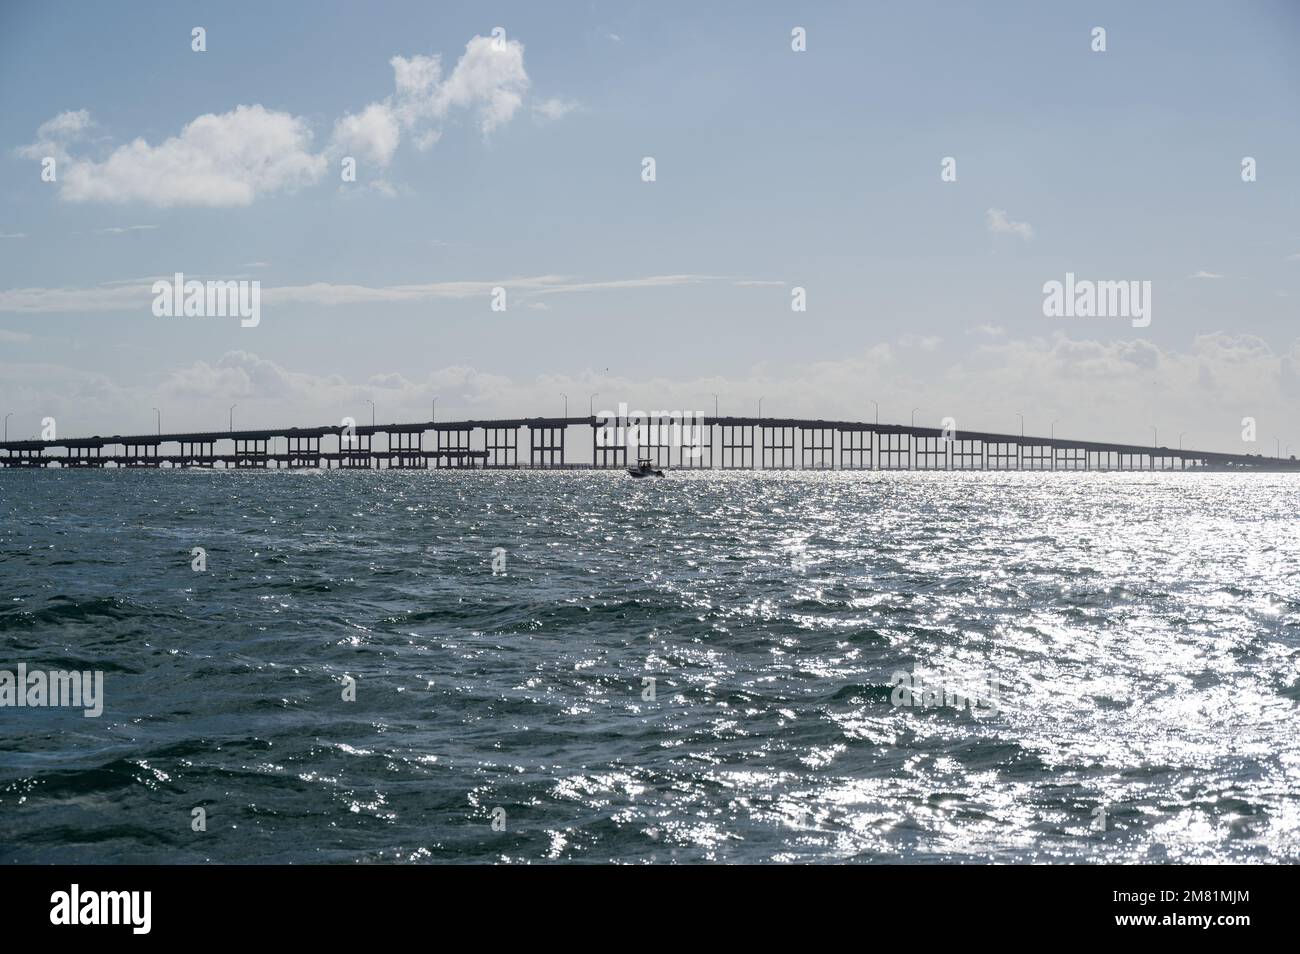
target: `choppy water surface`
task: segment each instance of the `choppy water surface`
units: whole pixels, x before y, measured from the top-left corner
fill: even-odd
[[[653,482],[600,473],[47,473],[0,473],[0,668],[103,669],[107,705],[99,720],[65,709],[0,709],[0,860],[21,862],[694,861],[1300,861],[1300,625],[1300,482],[1291,476],[1140,474],[678,474]],[[894,675],[920,666],[998,681],[997,711],[892,705]],[[191,831],[191,810],[206,808],[208,831]],[[193,546],[207,550],[207,572],[191,570]],[[492,574],[494,547],[505,548],[505,574]],[[356,702],[342,700],[346,675],[356,678]]]

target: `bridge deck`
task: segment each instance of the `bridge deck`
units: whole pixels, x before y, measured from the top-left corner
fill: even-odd
[[[624,467],[629,459],[626,447],[597,446],[598,428],[644,426],[641,453],[669,467],[675,445],[683,468],[1085,470],[1085,469],[1205,469],[1300,471],[1300,462],[1293,458],[981,431],[955,431],[946,437],[942,428],[848,420],[748,417],[748,416],[655,417],[537,417],[359,425],[350,428],[341,425],[0,441],[0,467],[95,466],[435,466],[519,467],[518,468]],[[592,428],[592,464],[576,465],[565,461],[565,434],[570,427]],[[698,427],[700,455],[688,461],[681,447],[664,441],[658,429]],[[433,433],[435,448],[421,446],[426,432]],[[376,435],[385,435],[388,447],[371,446]],[[216,444],[229,442],[234,452],[217,452]],[[269,447],[272,441],[286,442],[286,452]],[[177,452],[162,453],[162,445],[180,445]],[[529,429],[529,441],[519,441],[518,430]],[[338,449],[327,450],[321,442],[330,437]],[[482,431],[478,447],[471,447],[473,436]]]

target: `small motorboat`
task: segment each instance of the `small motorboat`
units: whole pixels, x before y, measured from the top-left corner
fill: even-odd
[[[638,464],[636,468],[628,468],[627,472],[630,476],[636,478],[653,477],[663,477],[665,472],[653,468],[651,459],[648,458],[638,459]]]

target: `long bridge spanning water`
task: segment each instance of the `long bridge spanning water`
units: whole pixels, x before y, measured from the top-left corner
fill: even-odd
[[[443,468],[612,469],[647,458],[660,468],[702,469],[1155,471],[1159,470],[1300,471],[1297,459],[1150,446],[864,422],[733,416],[600,416],[527,418],[122,435],[0,442],[0,467],[139,467],[413,469]],[[591,462],[573,463],[565,452],[579,444],[565,442],[571,428],[590,428]],[[629,450],[626,434],[635,434],[636,444]]]

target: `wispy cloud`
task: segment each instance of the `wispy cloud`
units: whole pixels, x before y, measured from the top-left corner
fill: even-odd
[[[533,107],[534,115],[543,120],[552,121],[560,119],[578,108],[578,102],[560,97],[555,97],[538,102]]]
[[[1223,279],[1225,275],[1204,270],[1199,270],[1186,277],[1190,279]]]
[[[68,160],[70,146],[85,137],[94,124],[87,109],[65,111],[38,126],[35,141],[14,151],[20,157],[42,161],[47,157],[59,160]]]
[[[1013,234],[1026,241],[1031,241],[1035,232],[1029,223],[1011,220],[1005,210],[990,208],[986,212],[986,223],[989,232],[995,234]]]
[[[532,294],[560,294],[640,288],[652,288],[702,284],[728,280],[722,276],[683,274],[674,274],[639,278],[589,282],[579,282],[560,280],[553,284],[549,282],[540,285],[532,290]]]
[[[899,345],[904,348],[917,348],[926,352],[934,352],[942,343],[942,338],[938,336],[923,336],[912,334],[905,334],[899,340]]]
[[[263,303],[293,303],[319,306],[413,302],[440,299],[465,299],[492,294],[493,289],[500,285],[525,300],[536,296],[604,291],[659,288],[728,281],[720,276],[679,274],[601,281],[582,281],[559,275],[526,276],[483,281],[474,280],[379,286],[325,282],[262,288],[261,296]],[[170,274],[148,278],[109,282],[86,288],[18,288],[0,291],[0,313],[105,312],[135,310],[152,302],[151,286],[155,280],[171,280]],[[187,280],[201,277],[187,273]]]

